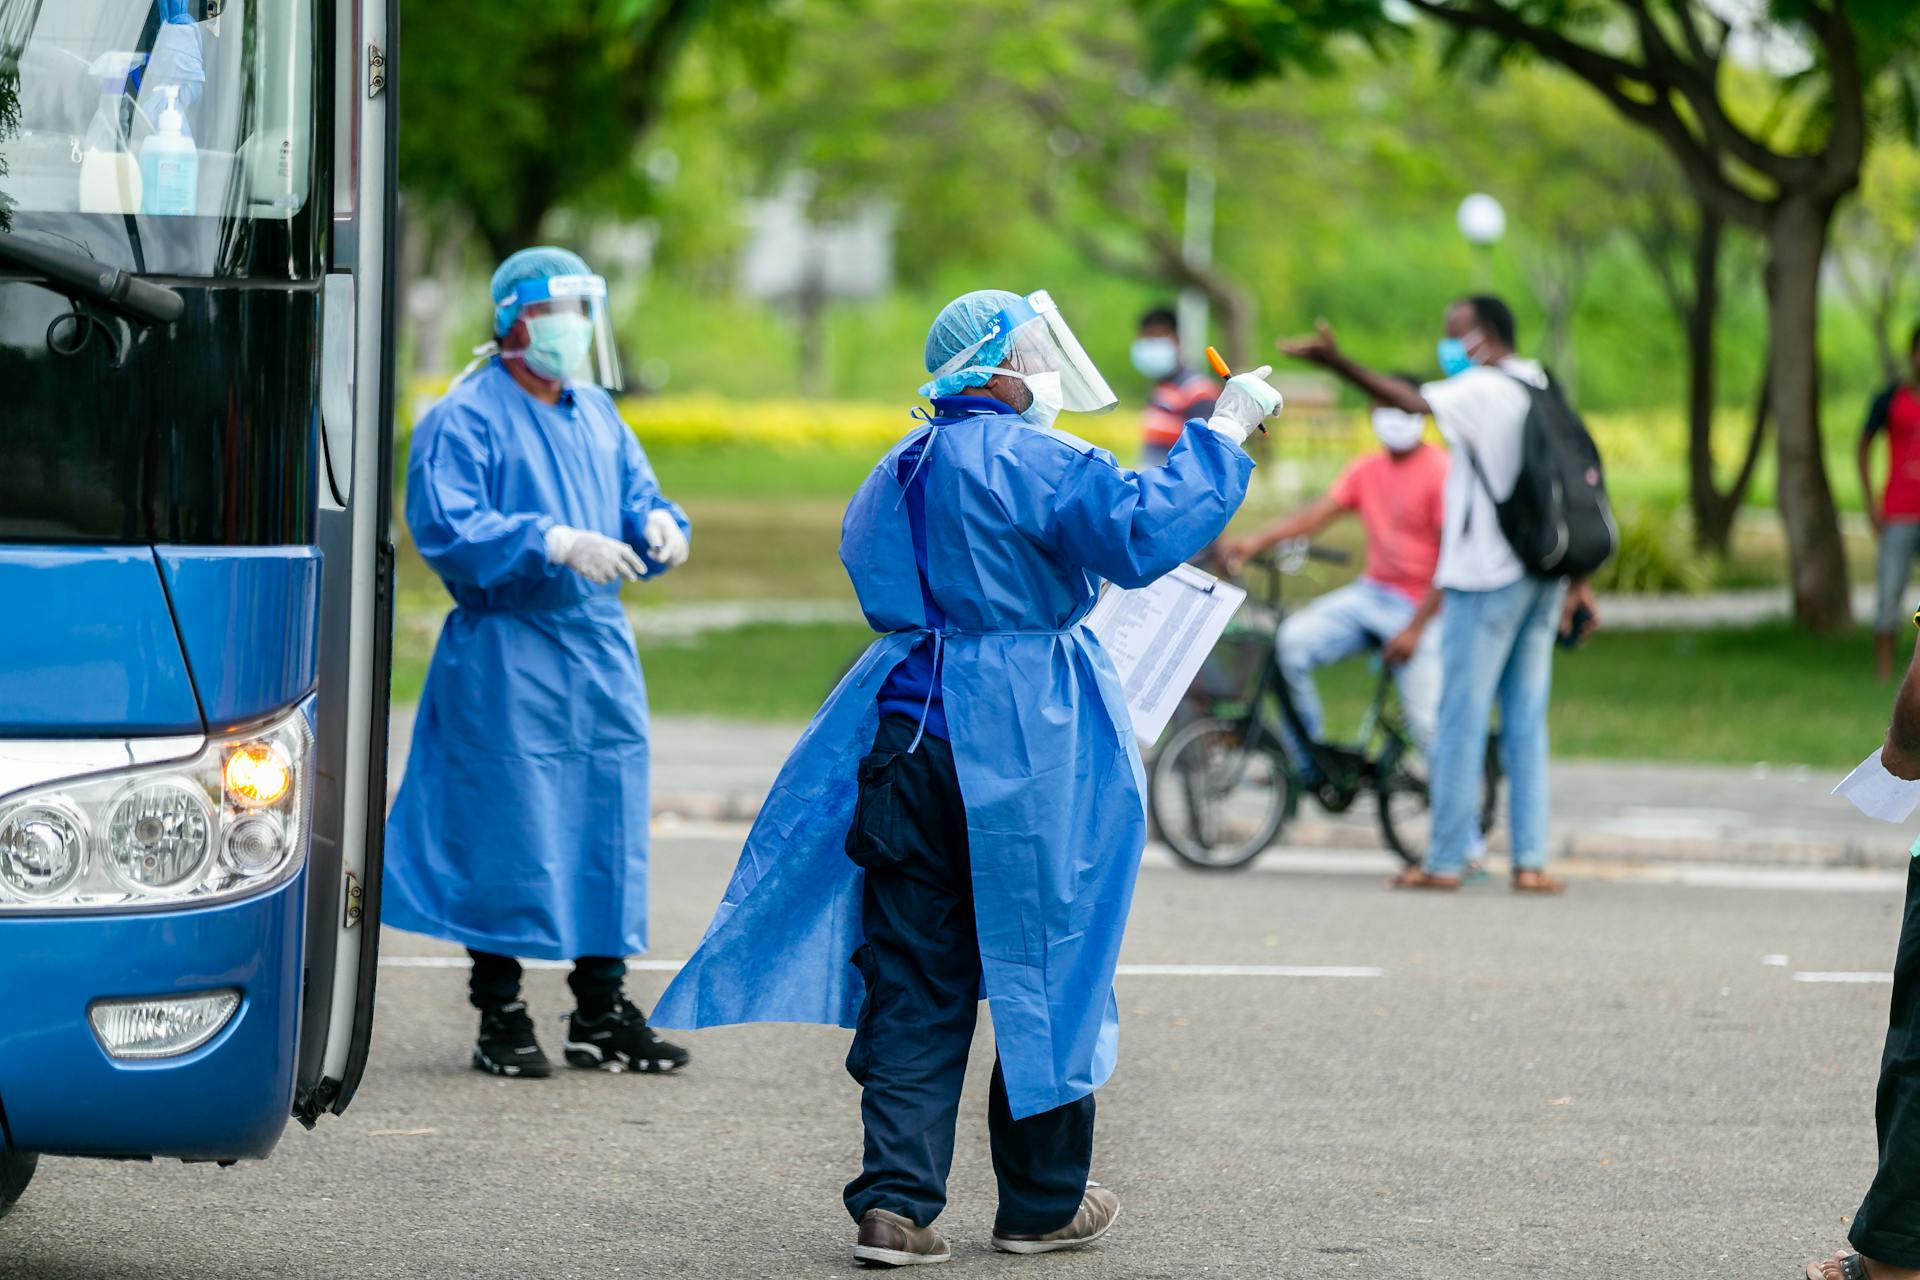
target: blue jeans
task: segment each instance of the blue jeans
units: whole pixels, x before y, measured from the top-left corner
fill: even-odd
[[[1515,869],[1541,869],[1546,861],[1548,806],[1548,717],[1553,653],[1565,588],[1565,580],[1528,578],[1494,591],[1445,590],[1441,618],[1441,696],[1430,761],[1432,834],[1425,868],[1434,875],[1457,875],[1478,841],[1477,823],[1491,710],[1497,697],[1501,710],[1500,760],[1510,788],[1512,858]]]
[[[1877,599],[1875,618],[1875,631],[1885,634],[1895,633],[1906,616],[1905,593],[1910,581],[1913,562],[1920,553],[1920,521],[1901,519],[1888,521],[1879,538],[1876,575]]]
[[[1335,663],[1380,645],[1404,628],[1416,613],[1417,604],[1402,593],[1364,578],[1322,596],[1286,619],[1277,636],[1277,657],[1289,694],[1305,728],[1318,740],[1324,714],[1312,676],[1315,667]],[[1431,629],[1423,637],[1413,659],[1394,671],[1409,727],[1417,745],[1425,752],[1433,731],[1439,684],[1437,636]],[[1286,741],[1296,760],[1311,774],[1311,762],[1289,728]]]

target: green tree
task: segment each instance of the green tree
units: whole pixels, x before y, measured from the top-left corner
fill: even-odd
[[[1836,258],[1843,290],[1871,331],[1883,374],[1890,382],[1901,377],[1907,365],[1902,346],[1909,333],[1900,330],[1920,260],[1920,149],[1907,139],[1886,140],[1868,156],[1859,193],[1843,210],[1836,232]]]
[[[1791,584],[1797,617],[1815,630],[1833,630],[1849,618],[1847,575],[1834,501],[1822,454],[1819,414],[1818,328],[1820,268],[1836,207],[1859,183],[1875,91],[1913,103],[1910,53],[1920,14],[1907,0],[1766,0],[1740,29],[1702,0],[1403,0],[1323,0],[1308,8],[1275,0],[1143,0],[1168,68],[1187,60],[1215,78],[1246,83],[1325,60],[1326,41],[1355,32],[1379,47],[1404,42],[1407,30],[1393,15],[1408,10],[1450,32],[1463,55],[1501,63],[1526,58],[1542,60],[1586,82],[1623,117],[1648,132],[1677,160],[1693,198],[1716,215],[1759,232],[1766,246],[1771,410],[1777,427],[1778,497],[1788,536]],[[1734,55],[1743,45],[1795,55],[1805,63],[1782,75],[1740,66]]]
[[[1197,288],[1209,298],[1234,360],[1253,358],[1259,294],[1241,276],[1190,250],[1184,237],[1185,192],[1196,165],[1217,180],[1223,231],[1256,190],[1271,194],[1276,183],[1249,177],[1270,164],[1276,139],[1300,131],[1301,121],[1274,110],[1274,96],[1229,100],[1196,84],[1154,83],[1133,22],[1124,12],[1103,23],[1096,5],[1056,0],[982,0],[959,11],[943,0],[899,0],[878,23],[874,13],[822,15],[809,26],[777,103],[747,130],[771,177],[783,165],[819,173],[821,199],[875,190],[893,195],[911,214],[902,224],[902,268],[922,277],[946,262],[1007,260],[1010,246],[1038,228],[1101,273],[1167,288]],[[831,120],[831,128],[801,133],[792,128],[794,118]],[[897,75],[874,75],[874,66],[911,68]]]
[[[515,7],[462,0],[407,0],[406,120],[401,132],[400,160],[402,187],[433,216],[469,219],[494,261],[539,238],[546,215],[559,206],[632,214],[647,207],[648,181],[636,159],[641,141],[662,117],[674,72],[696,39],[756,81],[767,81],[779,67],[789,33],[790,7],[779,0],[548,0],[533,16]]]
[[[0,63],[0,142],[17,137],[20,117],[18,85],[19,77],[17,66],[10,60]],[[0,185],[0,232],[10,231],[12,223],[12,211],[16,202]],[[0,179],[4,179],[9,171],[5,156],[0,156]]]

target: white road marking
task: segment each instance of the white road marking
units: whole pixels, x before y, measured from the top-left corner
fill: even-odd
[[[1907,872],[1876,868],[1764,866],[1694,863],[1651,864],[1589,864],[1585,869],[1570,861],[1561,868],[1569,875],[1646,884],[1660,884],[1707,888],[1737,888],[1794,891],[1889,893],[1905,890]]]
[[[1891,972],[1843,971],[1831,972],[1796,972],[1791,975],[1793,981],[1799,983],[1842,984],[1890,984],[1894,978]]]
[[[383,955],[379,959],[380,968],[450,969],[467,969],[471,962],[469,957],[446,955]],[[625,964],[629,971],[677,973],[684,965],[684,961],[666,960],[628,959]],[[572,967],[571,962],[539,959],[525,959],[520,961],[522,968],[537,970],[566,970]]]
[[[1660,886],[1761,889],[1778,891],[1886,893],[1903,891],[1908,878],[1904,869],[1670,862],[1635,863],[1569,859],[1556,862],[1550,870],[1569,879]],[[1246,870],[1261,873],[1386,877],[1402,867],[1400,859],[1382,850],[1313,848],[1278,846],[1263,853]],[[750,823],[685,819],[658,833],[676,838],[744,842]],[[1164,844],[1149,844],[1142,865],[1155,870],[1179,870],[1185,867]],[[1506,864],[1498,857],[1492,860],[1493,888],[1503,888]]]
[[[1197,964],[1121,964],[1118,968],[1119,977],[1209,977],[1306,978],[1382,978],[1386,970],[1368,966],[1320,966]],[[379,964],[384,968],[443,969],[466,969],[471,961],[465,956],[431,955],[382,955]],[[686,962],[673,960],[628,959],[628,971],[677,973]],[[569,961],[521,960],[522,968],[540,970],[563,970],[572,967]]]
[[[1366,966],[1218,965],[1196,964],[1122,964],[1118,966],[1118,976],[1328,978],[1380,978],[1387,975],[1384,969]]]

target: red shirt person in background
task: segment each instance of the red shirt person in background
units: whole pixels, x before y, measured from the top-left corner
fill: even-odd
[[[1161,304],[1143,314],[1129,356],[1136,371],[1154,382],[1143,420],[1142,467],[1163,465],[1188,419],[1210,417],[1221,386],[1214,378],[1184,368],[1174,309]]]
[[[1909,365],[1905,379],[1888,386],[1872,402],[1858,446],[1857,455],[1863,493],[1878,540],[1876,630],[1876,664],[1878,677],[1884,681],[1891,677],[1894,652],[1894,638],[1909,609],[1905,599],[1915,555],[1920,553],[1920,327],[1916,327],[1909,344]],[[1886,483],[1876,502],[1871,475],[1871,457],[1874,438],[1883,432],[1887,435],[1889,462]]]

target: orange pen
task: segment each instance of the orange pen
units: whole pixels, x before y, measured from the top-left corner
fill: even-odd
[[[1233,375],[1224,359],[1214,346],[1209,345],[1205,349],[1205,354],[1209,363],[1216,375],[1225,380],[1230,379]],[[1267,431],[1264,422],[1258,424],[1258,429],[1262,435],[1266,435]],[[1920,627],[1920,617],[1916,617],[1916,625]]]

